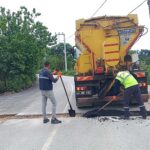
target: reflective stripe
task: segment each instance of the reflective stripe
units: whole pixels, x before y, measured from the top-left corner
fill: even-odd
[[[124,107],[124,109],[129,109],[129,107]]]
[[[145,107],[143,104],[142,106],[138,106],[141,107]]]
[[[48,77],[40,76],[38,77],[41,79],[50,79]]]

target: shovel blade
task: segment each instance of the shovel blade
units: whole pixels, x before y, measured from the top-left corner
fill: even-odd
[[[70,117],[75,117],[76,115],[76,114],[75,110],[71,109],[68,110]]]

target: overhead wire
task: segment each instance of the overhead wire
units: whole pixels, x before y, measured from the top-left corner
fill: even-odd
[[[103,6],[107,1],[108,0],[105,0],[98,8],[92,15],[91,18],[95,16],[95,15]]]
[[[91,18],[95,16],[98,11],[102,8],[107,1],[108,0],[105,0],[96,10],[91,16]],[[130,14],[144,4],[146,1],[149,2],[149,0],[144,0],[143,2],[136,7],[131,11],[127,14],[129,15]],[[75,34],[74,33],[69,36],[66,38],[68,39],[72,38]]]
[[[144,0],[143,2],[133,9],[133,10],[128,13],[128,16],[130,14],[137,9],[144,4],[147,0]]]
[[[137,6],[131,11],[127,14],[129,15],[130,14],[140,7],[141,7],[146,1],[149,6],[150,0],[145,0]],[[139,41],[140,38],[148,33],[148,28],[146,27],[143,28],[147,30],[146,31],[145,34],[143,31],[142,33],[139,37],[135,42]]]
[[[149,18],[150,16],[150,0],[147,1],[147,2],[149,9]]]
[[[102,8],[107,1],[108,0],[105,0],[96,10],[91,16],[91,18],[95,16],[98,11]],[[76,33],[72,33],[71,35],[66,38],[68,39],[72,38],[75,34]]]
[[[74,33],[70,34],[70,35],[66,37],[66,41],[73,37],[75,34],[76,33]]]

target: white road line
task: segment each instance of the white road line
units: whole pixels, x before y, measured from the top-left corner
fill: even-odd
[[[48,149],[52,142],[54,137],[55,137],[56,134],[58,129],[59,129],[59,126],[56,126],[52,132],[43,146],[41,150],[48,150]]]
[[[57,132],[60,127],[61,126],[58,126],[56,125],[52,132],[47,139],[43,146],[41,150],[48,150],[51,144],[52,143],[55,136]],[[70,82],[69,80],[69,83],[71,87],[71,94],[69,98],[69,101],[72,97],[73,93],[73,86]],[[68,107],[68,102],[63,111],[64,112],[66,112],[66,110]]]

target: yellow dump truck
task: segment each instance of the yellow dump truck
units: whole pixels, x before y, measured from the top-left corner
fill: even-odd
[[[131,71],[135,73],[141,89],[142,96],[144,101],[148,101],[147,73],[139,68],[138,64],[131,62],[133,57],[128,54],[130,49],[133,45],[141,36],[144,30],[144,26],[138,25],[138,20],[136,14],[131,14],[127,16],[106,16],[98,17],[87,19],[80,19],[76,21],[76,31],[75,36],[76,48],[80,53],[75,65],[76,74],[74,78],[75,84],[75,89],[76,103],[78,107],[90,106],[97,105],[104,101],[108,101],[114,98],[117,100],[121,100],[122,98],[121,92],[119,88],[114,85],[114,70],[118,70],[125,66]]]

